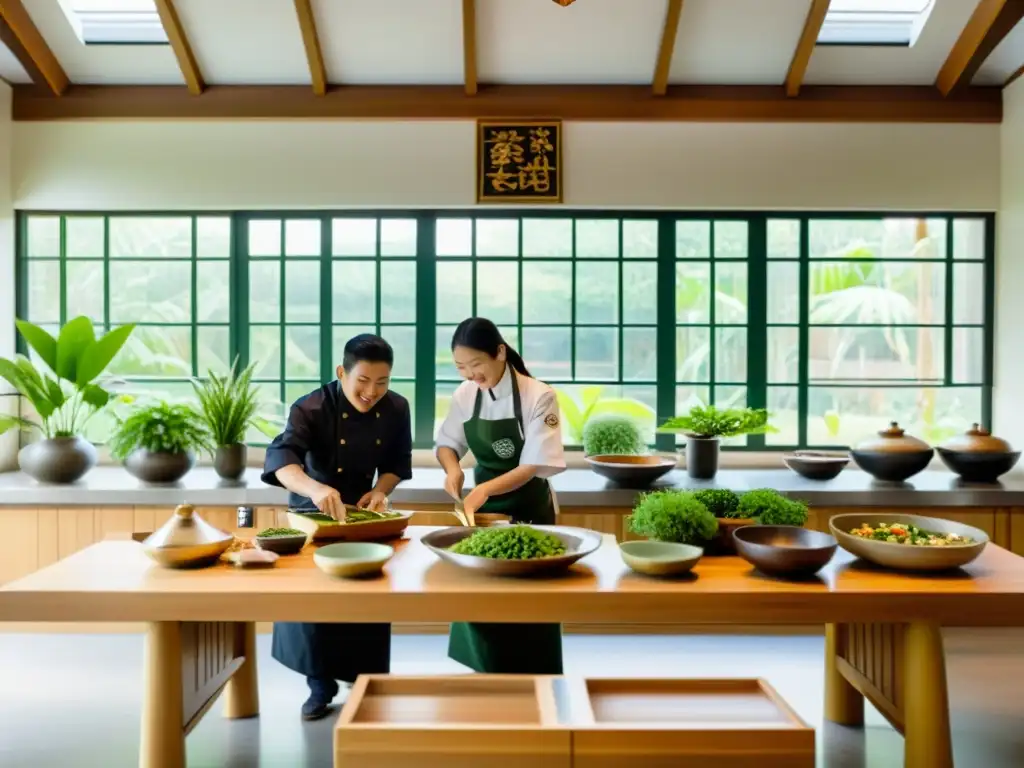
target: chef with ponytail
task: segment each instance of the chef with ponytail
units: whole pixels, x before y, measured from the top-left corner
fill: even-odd
[[[547,479],[566,469],[557,399],[552,388],[531,376],[521,356],[505,342],[494,323],[484,318],[470,318],[459,324],[450,343],[456,368],[465,381],[454,392],[448,414],[438,433],[435,453],[446,474],[445,489],[454,499],[461,499],[467,516],[481,512],[505,514],[520,523],[555,524],[555,505]],[[452,624],[448,655],[478,672],[541,674],[562,674],[561,625],[487,624]],[[459,461],[470,451],[476,460],[473,489],[463,498],[464,474]]]

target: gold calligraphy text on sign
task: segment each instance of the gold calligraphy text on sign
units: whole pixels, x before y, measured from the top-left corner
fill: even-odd
[[[480,121],[478,125],[478,202],[561,202],[562,196],[560,167],[561,163],[561,123],[557,121],[523,123]]]

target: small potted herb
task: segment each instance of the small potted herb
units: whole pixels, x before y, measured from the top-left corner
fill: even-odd
[[[14,360],[0,358],[0,375],[33,407],[38,420],[0,414],[0,435],[13,428],[39,431],[42,438],[21,448],[18,456],[20,469],[37,481],[53,483],[72,483],[78,480],[97,463],[97,450],[83,435],[88,422],[110,402],[111,396],[100,377],[134,330],[134,325],[119,326],[97,339],[92,321],[83,315],[66,323],[55,338],[42,328],[26,321],[15,319],[17,330],[48,370],[41,370],[27,357],[18,354]]]
[[[693,492],[694,497],[704,504],[716,518],[719,524],[715,538],[706,546],[706,555],[724,555],[735,554],[735,545],[732,537],[735,529],[743,526],[755,524],[753,520],[745,517],[745,513],[741,512],[739,508],[741,497],[733,491],[726,489],[704,489]]]
[[[152,483],[172,483],[181,479],[194,465],[197,451],[208,450],[211,444],[210,435],[201,416],[190,405],[160,402],[137,409],[124,419],[119,419],[110,441],[111,456],[123,461],[128,472],[142,481]]]
[[[653,540],[688,544],[702,547],[714,538],[718,527],[718,522],[712,513],[690,491],[664,490],[644,494],[626,521],[630,531]]]
[[[639,424],[630,417],[616,414],[602,414],[589,419],[582,430],[584,456],[607,455],[641,455],[648,452]]]
[[[246,430],[251,426],[263,430],[263,421],[255,416],[259,407],[258,393],[252,382],[254,364],[236,374],[237,360],[228,374],[221,376],[209,370],[206,380],[191,382],[199,402],[199,412],[210,434],[213,451],[213,465],[220,478],[235,481],[243,475],[246,465],[247,451],[245,443]]]
[[[741,496],[737,512],[741,516],[752,520],[757,525],[781,525],[804,526],[808,518],[808,507],[804,502],[784,497],[776,491],[771,489],[757,489],[746,492]]]
[[[764,409],[745,408],[741,409],[719,409],[712,405],[692,407],[688,414],[671,418],[657,430],[662,433],[681,433],[687,435],[686,452],[687,475],[695,479],[711,479],[717,474],[719,459],[720,439],[752,434],[763,434],[777,432],[775,428],[768,424],[769,413]]]

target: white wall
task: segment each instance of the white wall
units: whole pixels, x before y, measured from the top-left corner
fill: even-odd
[[[11,88],[0,80],[0,357],[11,357],[14,353],[14,294],[15,290],[14,259],[14,228],[11,192],[12,129],[11,112]],[[0,471],[14,468],[16,459],[17,432],[13,431],[0,437]],[[14,413],[18,407],[17,398],[8,395],[12,390],[5,381],[0,380],[0,414]]]
[[[465,206],[474,205],[474,124],[470,122],[144,122],[16,123],[13,186],[15,207],[23,209],[321,208],[352,206],[402,207]],[[946,210],[995,210],[999,202],[999,125],[739,124],[675,123],[570,123],[565,126],[565,205],[579,207],[610,207]]]
[[[994,408],[993,419],[1001,435],[1020,450],[1024,445],[1024,345],[1020,329],[1024,323],[1024,303],[1021,298],[1024,287],[1024,78],[1004,90],[1004,121],[1002,125],[1001,150],[1002,171],[1001,188],[1001,204],[998,214],[997,249],[996,259]]]

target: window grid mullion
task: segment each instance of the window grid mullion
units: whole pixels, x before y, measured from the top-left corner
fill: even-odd
[[[800,263],[798,285],[799,326],[798,341],[798,405],[797,409],[798,427],[798,445],[807,445],[808,429],[807,430],[809,398],[808,384],[809,368],[809,293],[810,289],[809,274],[809,218],[804,216],[799,219],[799,244]]]
[[[285,216],[280,219],[279,238],[279,262],[280,266],[279,279],[279,318],[280,322],[279,329],[279,400],[287,406],[288,402],[286,394],[286,348],[288,321],[286,303],[286,288],[287,276],[285,255],[286,251],[286,231],[288,220]]]
[[[199,345],[198,322],[198,269],[197,248],[198,244],[197,237],[198,220],[196,216],[191,216],[190,221],[191,276],[190,304],[191,318],[190,326],[191,350],[191,365],[193,375],[198,377],[202,374],[199,369]]]
[[[334,324],[333,319],[333,297],[334,293],[333,278],[334,268],[333,245],[333,219],[330,214],[322,214],[320,218],[321,229],[320,278],[319,292],[320,300],[320,376],[323,383],[332,381],[334,377],[333,370],[341,361],[333,361]]]

